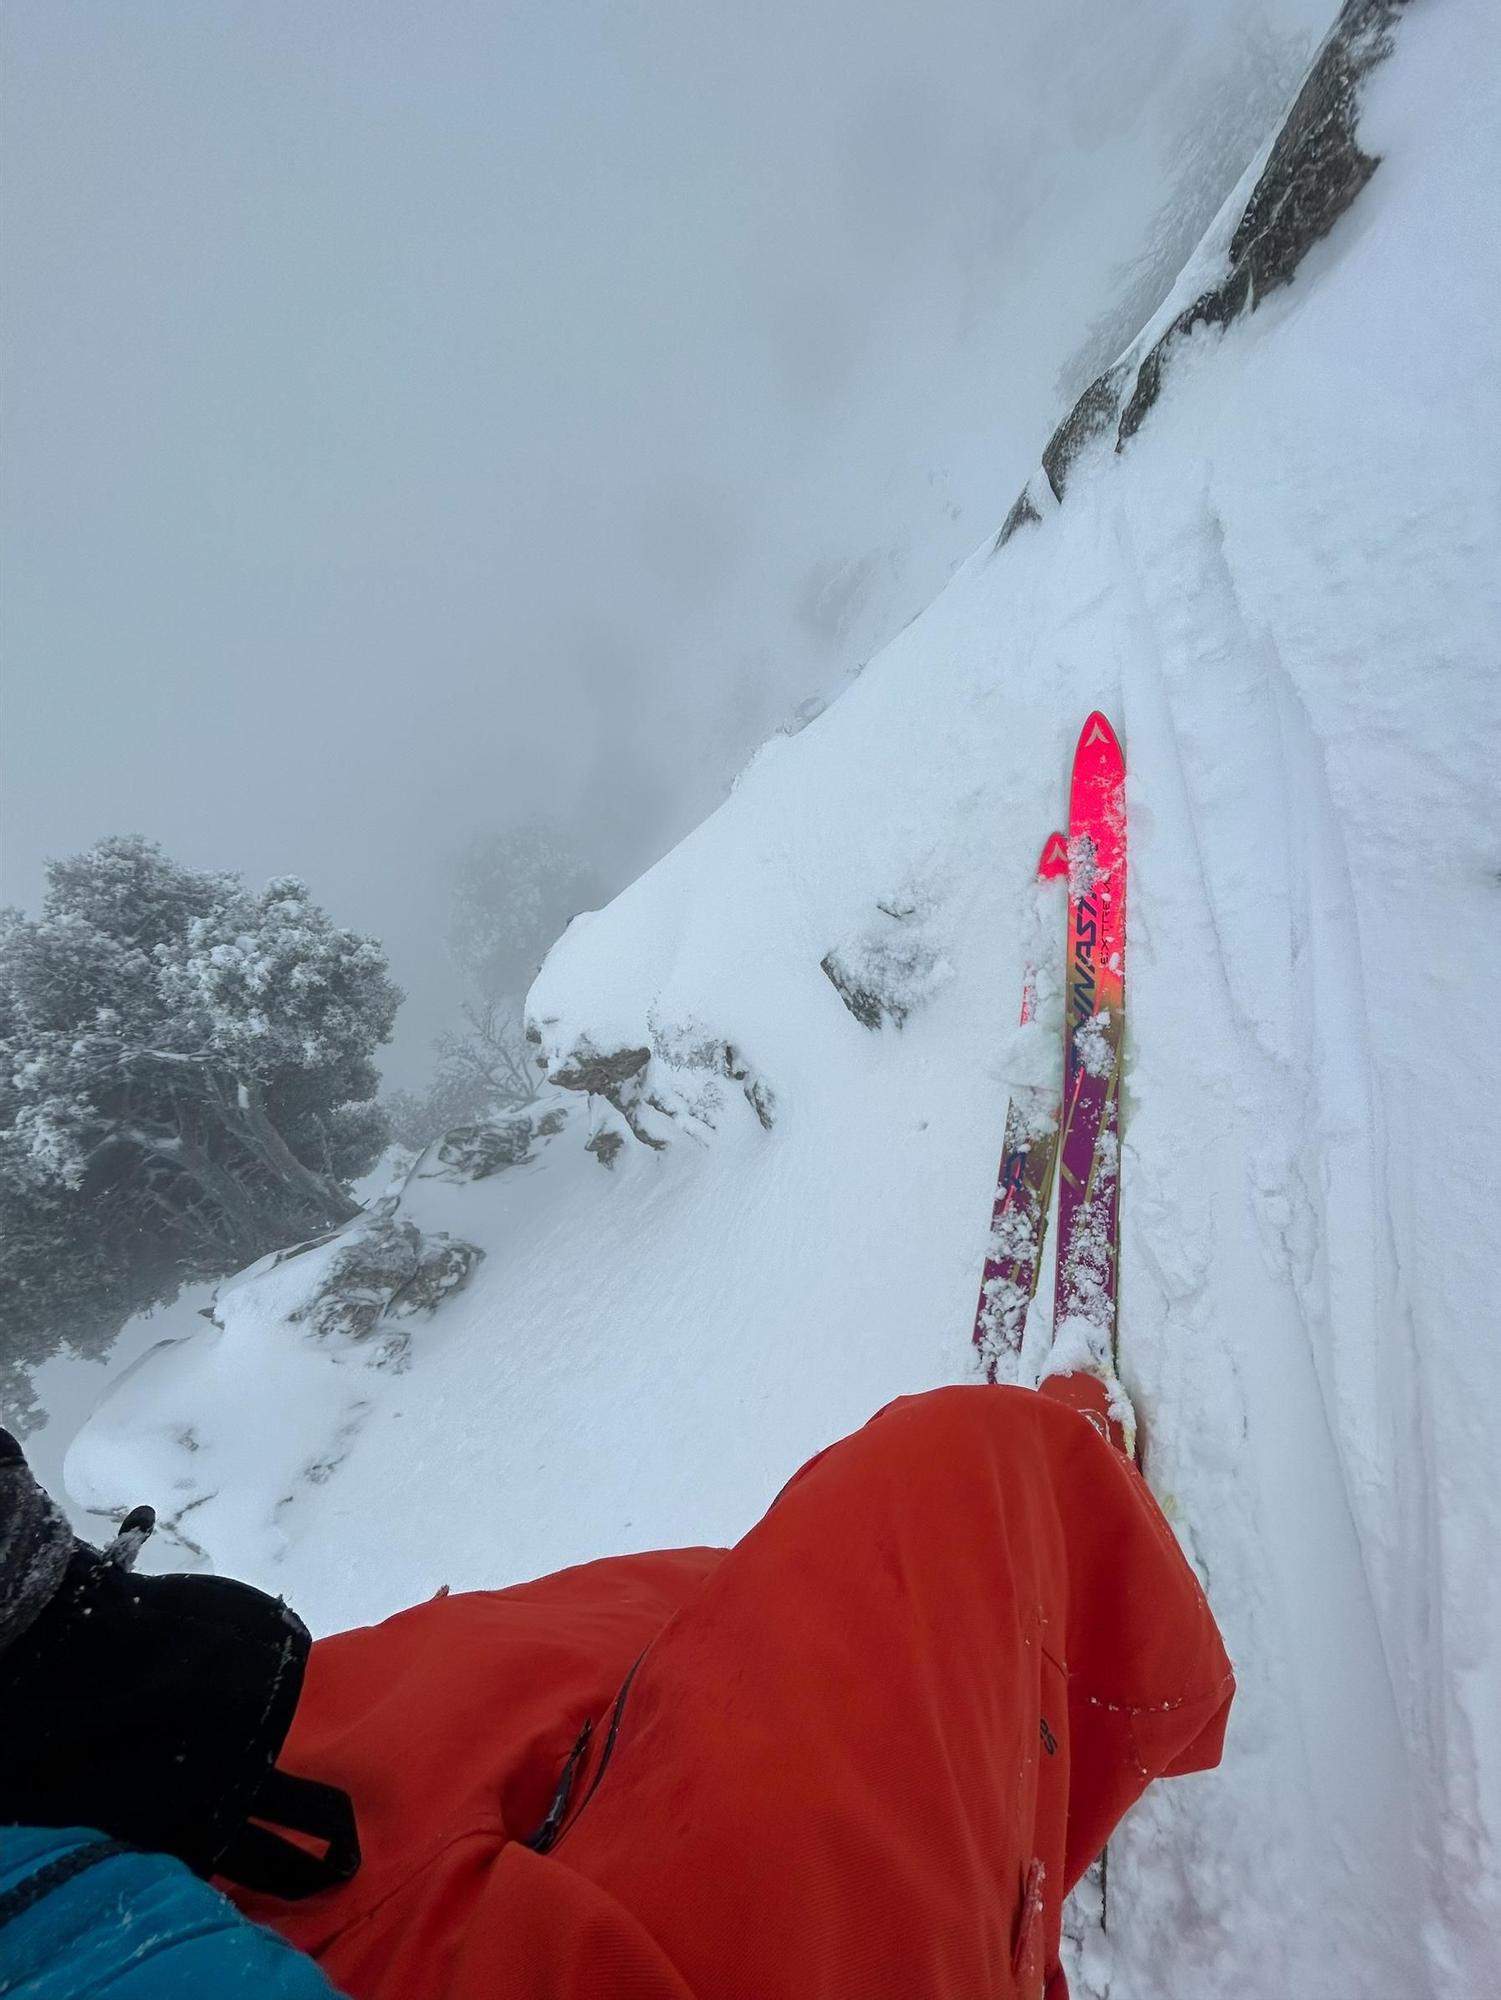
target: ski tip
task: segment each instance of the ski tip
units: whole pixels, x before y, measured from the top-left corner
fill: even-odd
[[[1069,866],[1067,841],[1063,833],[1055,831],[1049,836],[1042,849],[1037,868],[1037,879],[1042,880],[1052,880],[1067,877]]]
[[[1115,759],[1123,762],[1123,755],[1118,737],[1107,717],[1101,711],[1093,711],[1086,719],[1079,736],[1076,754],[1081,758],[1087,753],[1101,760]]]

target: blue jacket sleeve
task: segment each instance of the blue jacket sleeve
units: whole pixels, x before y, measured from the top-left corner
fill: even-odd
[[[90,1831],[0,1827],[0,1991],[10,2000],[193,2000],[331,2000],[335,1993],[310,1959],[270,1931],[247,1922],[224,1898],[174,1858],[121,1847]]]

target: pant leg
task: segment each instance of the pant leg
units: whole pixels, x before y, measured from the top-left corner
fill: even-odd
[[[1076,1407],[1027,1391],[974,1386],[902,1399],[808,1465],[646,1650],[551,1860],[585,1877],[629,1912],[703,2000],[963,2000],[1037,1993],[1055,1972],[1061,1899],[1126,1808],[1158,1773],[1216,1761],[1233,1682],[1214,1623],[1194,1577],[1138,1473]]]

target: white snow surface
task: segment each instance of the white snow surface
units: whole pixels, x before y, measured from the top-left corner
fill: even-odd
[[[479,1275],[414,1335],[405,1373],[370,1367],[361,1348],[317,1345],[287,1319],[326,1251],[236,1280],[202,1329],[141,1358],[74,1442],[66,1467],[74,1500],[106,1511],[151,1498],[178,1524],[168,1550],[282,1592],[321,1630],[376,1618],[438,1588],[502,1584],[612,1551],[738,1538],[802,1459],[900,1393],[975,1376],[969,1339],[1007,1097],[996,1056],[1013,1034],[1032,871],[1084,713],[1104,707],[1127,744],[1131,841],[1121,1349],[1152,1480],[1221,1617],[1241,1686],[1222,1770],[1158,1787],[1111,1845],[1111,1929],[1094,1978],[1110,2000],[1483,1997],[1501,1992],[1500,1334],[1493,1305],[1501,1239],[1489,1007],[1501,984],[1501,374],[1496,365],[1499,12],[1481,0],[1423,0],[1365,87],[1361,142],[1383,165],[1332,234],[1250,319],[1182,344],[1145,426],[1119,456],[1103,444],[1040,523],[976,557],[812,727],[764,746],[723,808],[607,909],[574,921],[535,984],[530,1007],[548,1050],[649,1048],[647,1129],[605,1170],[582,1141],[617,1114],[581,1099],[535,1161],[471,1186],[415,1177],[403,1212],[483,1245]],[[861,1027],[819,967],[829,949],[881,922],[896,907],[944,976],[920,983],[903,1026]],[[1034,1309],[1026,1366],[1044,1365],[1046,1297]]]

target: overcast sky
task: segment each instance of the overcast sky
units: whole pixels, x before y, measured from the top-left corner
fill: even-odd
[[[305,876],[336,919],[383,935],[409,1000],[395,1071],[409,1078],[458,994],[442,951],[445,860],[473,833],[543,808],[563,817],[617,887],[709,810],[755,745],[810,697],[831,695],[1000,520],[1088,362],[1128,336],[1251,153],[1334,0],[737,0],[240,0],[7,0],[3,23],[3,899],[35,905],[45,857],[138,829],[190,864]]]

